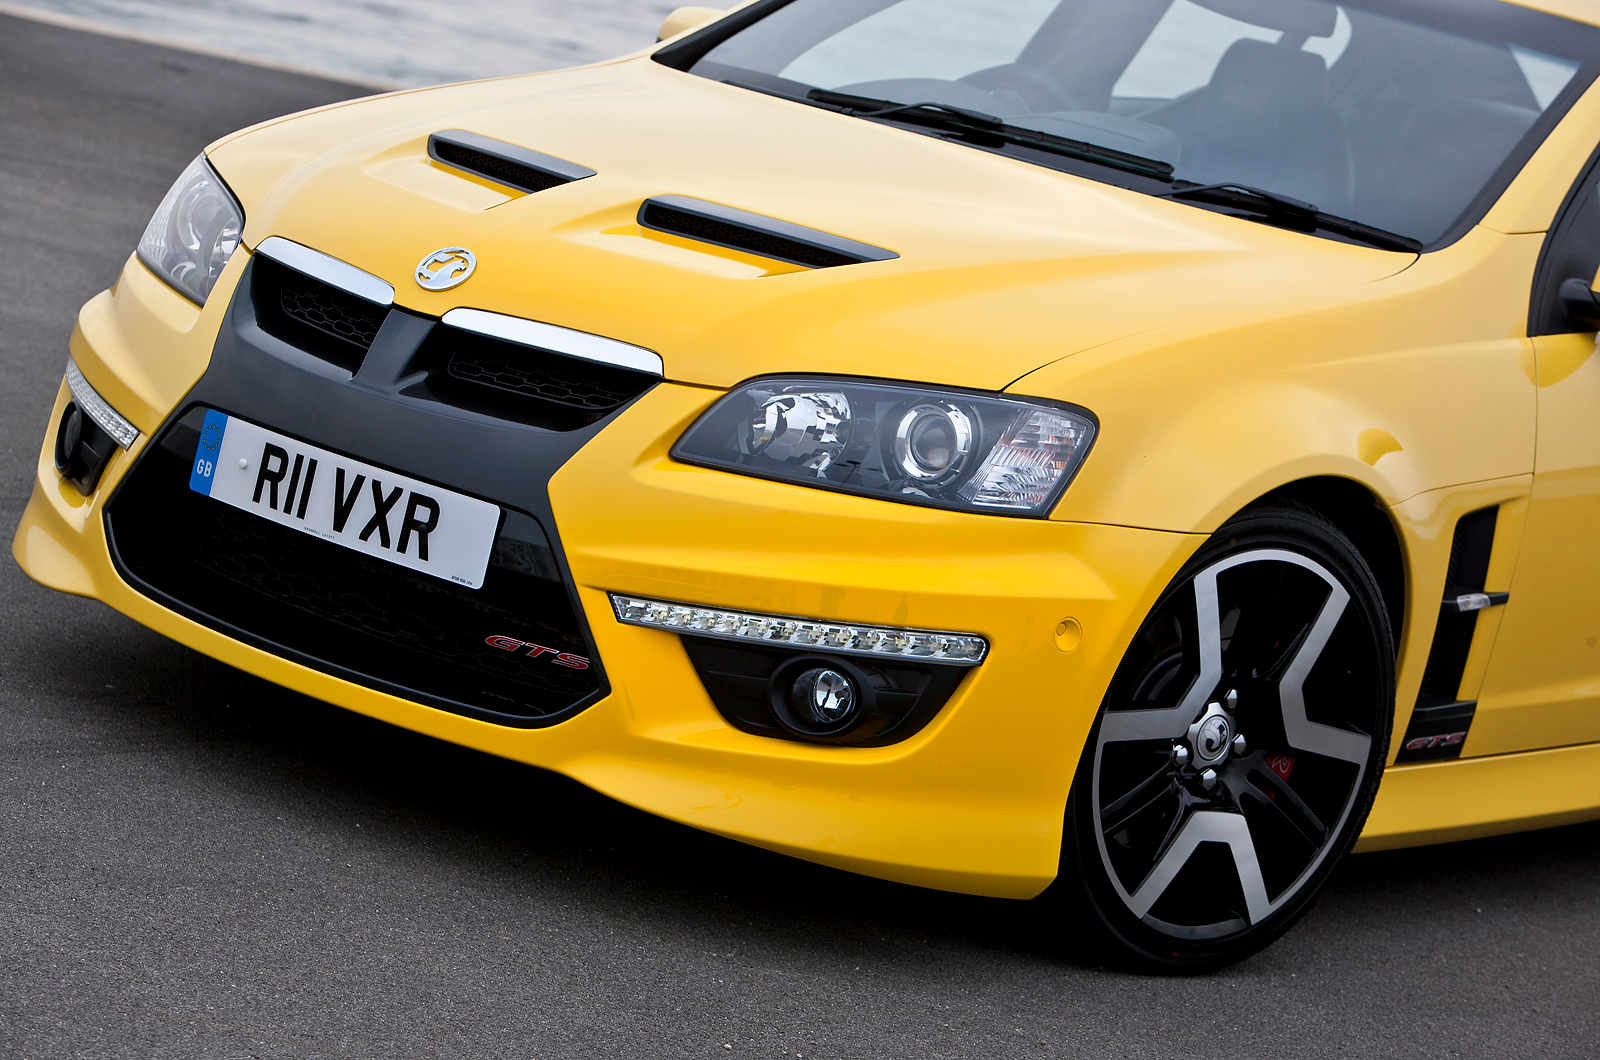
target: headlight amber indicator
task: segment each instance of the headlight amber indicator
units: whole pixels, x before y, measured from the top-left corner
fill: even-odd
[[[1047,514],[1083,462],[1098,430],[1091,413],[1077,407],[928,387],[823,378],[771,378],[743,385],[718,402],[678,441],[672,456],[683,462],[908,503],[991,513],[1040,517]]]

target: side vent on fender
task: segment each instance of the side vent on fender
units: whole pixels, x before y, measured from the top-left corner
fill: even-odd
[[[446,130],[430,135],[428,149],[430,157],[443,164],[525,192],[538,192],[597,175],[595,170],[543,153],[462,130]]]
[[[644,228],[813,269],[829,268],[899,258],[893,251],[766,216],[684,196],[664,195],[645,200],[638,213],[638,223]]]
[[[1490,507],[1467,514],[1458,521],[1454,534],[1444,596],[1419,695],[1397,757],[1398,763],[1458,758],[1475,713],[1476,700],[1462,701],[1458,697],[1480,610],[1506,603],[1510,594],[1484,591],[1497,522],[1498,507]]]

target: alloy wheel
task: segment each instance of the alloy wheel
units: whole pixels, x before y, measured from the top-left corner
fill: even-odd
[[[1386,749],[1393,674],[1387,631],[1370,574],[1341,536],[1310,549],[1293,534],[1232,535],[1228,545],[1205,550],[1160,601],[1135,638],[1110,689],[1075,793],[1079,860],[1104,921],[1129,949],[1178,967],[1213,966],[1254,951],[1292,923],[1349,846],[1367,813]]]

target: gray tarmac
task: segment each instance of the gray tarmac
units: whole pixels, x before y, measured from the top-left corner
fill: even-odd
[[[1138,978],[1072,963],[1047,947],[1034,906],[902,888],[793,861],[643,815],[559,777],[428,739],[290,693],[173,644],[97,603],[43,590],[5,561],[0,581],[0,1057],[403,1057],[1101,1057],[1588,1057],[1600,1054],[1600,825],[1353,858],[1304,922],[1267,952],[1219,975],[1193,979]],[[0,523],[9,530],[21,514],[76,308],[112,281],[168,183],[210,138],[266,117],[359,93],[359,89],[0,17]]]

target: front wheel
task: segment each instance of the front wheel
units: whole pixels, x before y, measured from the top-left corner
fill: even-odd
[[[1373,801],[1386,756],[1394,695],[1394,644],[1376,581],[1360,553],[1331,522],[1298,505],[1253,508],[1224,526],[1180,573],[1144,622],[1115,675],[1078,769],[1065,822],[1062,881],[1085,915],[1065,927],[1075,933],[1086,927],[1113,960],[1154,971],[1201,972],[1241,959],[1268,944],[1302,915],[1357,837]]]

